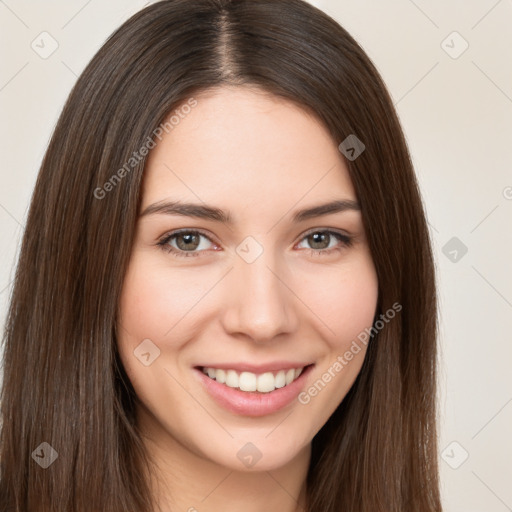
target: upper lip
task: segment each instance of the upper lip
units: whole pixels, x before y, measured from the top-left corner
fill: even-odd
[[[197,365],[198,368],[211,368],[227,370],[231,369],[240,372],[245,372],[243,371],[259,374],[269,372],[273,372],[281,370],[285,370],[303,368],[312,364],[314,364],[306,362],[277,361],[258,365],[254,364],[241,362],[242,363],[210,363],[203,365]]]

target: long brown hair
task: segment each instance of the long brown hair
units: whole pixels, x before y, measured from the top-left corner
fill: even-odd
[[[314,113],[325,124],[337,145],[353,134],[366,145],[363,154],[346,162],[361,206],[364,225],[379,280],[378,315],[398,303],[403,307],[398,315],[371,339],[361,372],[345,399],[313,440],[308,484],[308,510],[316,512],[440,512],[436,435],[436,290],[431,248],[423,207],[408,150],[391,100],[375,67],[353,38],[329,16],[301,0],[165,0],[149,6],[127,20],[103,45],[79,78],[66,103],[44,157],[31,202],[4,334],[4,379],[1,398],[0,477],[0,511],[60,511],[150,512],[155,507],[145,475],[150,469],[134,419],[136,395],[121,365],[116,348],[116,320],[120,292],[132,245],[140,201],[140,188],[146,157],[130,160],[175,109],[203,91],[228,84],[256,87],[293,102]],[[35,462],[34,450],[49,450],[47,442],[59,456],[46,470]]]

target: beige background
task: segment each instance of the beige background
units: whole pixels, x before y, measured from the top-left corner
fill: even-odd
[[[447,512],[493,512],[512,511],[512,378],[510,368],[512,361],[512,169],[512,0],[445,1],[439,0],[326,0],[313,2],[337,19],[363,46],[382,74],[394,99],[407,136],[426,203],[437,260],[441,305],[441,402],[440,457],[444,503]],[[0,0],[0,138],[1,154],[0,183],[0,327],[3,327],[16,257],[32,189],[45,149],[65,99],[80,72],[110,33],[131,15],[150,2],[142,0],[66,0],[52,1]],[[55,52],[44,59],[31,47],[31,43],[40,52],[48,51],[57,43]]]

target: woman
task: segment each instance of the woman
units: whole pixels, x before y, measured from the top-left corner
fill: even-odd
[[[300,0],[168,0],[151,5],[128,20],[106,42],[79,78],[64,108],[43,161],[32,200],[18,266],[5,335],[2,407],[0,502],[3,510],[152,511],[180,510],[439,511],[435,408],[436,300],[432,254],[420,195],[402,132],[386,88],[370,60],[349,34],[327,15]]]

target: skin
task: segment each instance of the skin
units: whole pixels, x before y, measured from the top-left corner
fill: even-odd
[[[118,349],[124,366],[140,401],[136,418],[146,447],[159,469],[153,475],[154,491],[162,510],[245,512],[279,510],[286,512],[301,510],[306,494],[305,481],[310,459],[311,441],[346,395],[360,370],[366,352],[365,347],[305,405],[296,400],[281,410],[258,418],[230,412],[214,402],[195,375],[193,367],[205,361],[265,362],[279,360],[305,361],[316,363],[303,388],[307,390],[346,352],[357,335],[372,325],[377,303],[378,281],[365,236],[361,212],[353,209],[296,222],[291,219],[296,210],[340,199],[358,200],[343,158],[325,127],[316,118],[294,104],[250,87],[224,87],[195,96],[199,104],[151,150],[143,182],[141,212],[156,202],[175,200],[205,203],[230,212],[234,224],[158,212],[140,217],[120,302]],[[196,257],[176,257],[157,244],[167,233],[181,228],[200,229],[207,233],[192,249]],[[263,254],[249,264],[235,250],[250,235],[263,247]],[[149,366],[142,364],[133,351],[147,338],[161,351]],[[263,456],[253,467],[244,467],[236,453],[250,441]],[[312,229],[324,233],[328,228],[351,236],[350,247],[333,235],[317,245],[307,237]],[[184,238],[175,238],[167,243],[180,252]],[[312,248],[324,251],[334,247],[341,248],[328,254],[312,254]]]

